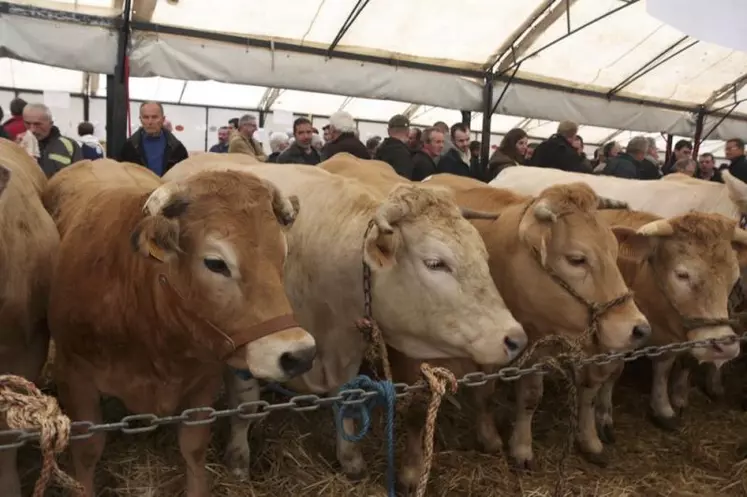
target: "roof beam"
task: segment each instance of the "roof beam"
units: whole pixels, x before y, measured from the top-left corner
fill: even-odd
[[[327,50],[329,55],[331,54],[361,13],[366,7],[370,0],[357,0],[357,1],[350,13],[341,27]]]
[[[614,132],[607,136],[602,140],[601,141],[601,145],[604,145],[612,140],[624,132],[625,130],[621,129]]]
[[[418,111],[421,106],[420,104],[412,104],[407,107],[403,113],[404,116],[411,120],[413,115]]]
[[[707,109],[717,102],[724,99],[732,92],[734,99],[736,102],[738,93],[741,89],[747,85],[747,74],[744,74],[735,80],[723,86],[711,94],[704,104]]]
[[[536,56],[560,42],[590,26],[611,16],[620,11],[638,3],[641,0],[630,0],[626,3],[623,3],[617,7],[587,22],[576,28],[569,31],[564,35],[528,54],[515,56],[513,62],[507,58],[502,61],[496,71],[497,77],[501,77],[506,73],[529,59]],[[559,18],[564,12],[569,15],[570,11],[566,3],[557,6],[550,11],[533,29],[536,33],[531,41],[526,41],[532,33],[530,33],[521,41],[520,45],[526,45],[521,53],[525,53],[534,41]],[[553,20],[549,21],[545,22],[548,18]],[[517,47],[517,51],[522,47]]]
[[[133,20],[145,22],[151,22],[156,6],[157,0],[133,0],[133,9],[132,16]]]
[[[510,58],[504,58],[498,65],[497,71],[501,72],[505,71],[520,58],[523,57],[535,42],[548,29],[564,15],[569,15],[570,7],[578,0],[566,0],[559,3],[548,10],[547,8],[543,9],[548,11],[526,34],[517,45],[513,46]]]
[[[343,111],[348,104],[349,106],[350,102],[355,98],[353,97],[347,96],[343,101],[340,106],[338,110],[339,111]]]
[[[277,99],[281,95],[283,91],[275,88],[268,87],[265,91],[263,95],[260,100],[259,106],[259,110],[265,112],[269,112]]]
[[[608,92],[608,96],[615,95],[628,86],[653,70],[698,44],[699,40],[693,40],[681,47],[681,45],[690,38],[686,35],[681,38],[658,54],[632,73],[621,82]]]
[[[495,66],[514,46],[527,31],[557,0],[545,0],[540,4],[534,10],[510,35],[506,40],[490,57],[483,67],[487,70],[492,70]]]

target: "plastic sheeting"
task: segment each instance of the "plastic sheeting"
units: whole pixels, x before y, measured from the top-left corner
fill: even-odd
[[[276,99],[275,106],[296,112],[328,114],[341,107],[377,120],[396,109],[408,108],[402,102],[482,112],[482,80],[406,67],[406,61],[482,71],[514,40],[515,53],[504,51],[499,67],[508,68],[513,57],[524,62],[497,110],[513,119],[571,120],[596,127],[693,136],[695,128],[695,108],[713,99],[715,93],[739,81],[747,64],[747,54],[702,41],[655,67],[650,67],[674,52],[684,34],[647,14],[645,1],[599,0],[554,1],[452,0],[375,0],[366,7],[340,39],[336,49],[351,54],[387,57],[387,64],[290,51],[272,50],[254,45],[135,30],[132,38],[131,73],[138,77],[163,76],[163,81],[176,80],[181,102],[198,103],[200,95],[215,94],[216,105],[248,105],[267,87],[290,89]],[[355,0],[222,0],[219,13],[204,0],[157,1],[151,22],[160,25],[280,41],[300,47],[328,48],[356,4]],[[96,73],[113,72],[117,36],[102,22],[89,25],[18,15],[0,15],[0,55]],[[13,2],[92,14],[112,12],[113,0],[67,0],[63,2],[28,0]],[[714,139],[747,135],[747,109],[742,103],[708,137]],[[740,97],[742,90],[734,85],[734,94],[722,94],[710,108],[717,108]],[[577,29],[616,8],[621,10],[563,39],[570,29]],[[635,74],[635,79],[615,92],[624,99],[609,99],[604,96]],[[541,14],[522,33],[515,30],[535,13]],[[552,11],[560,12],[544,30],[538,28]],[[364,97],[383,100],[380,114]],[[451,40],[452,26],[470,26],[459,31],[458,40]],[[412,120],[432,124],[433,120],[416,112]],[[721,120],[719,116],[708,117],[705,129]],[[166,83],[154,95],[172,94]],[[506,82],[498,82],[494,92],[497,99]],[[304,99],[300,92],[316,92],[313,100]],[[524,57],[552,43],[551,47],[530,58]],[[245,91],[225,84],[253,85]],[[473,128],[479,128],[480,121],[473,119]]]

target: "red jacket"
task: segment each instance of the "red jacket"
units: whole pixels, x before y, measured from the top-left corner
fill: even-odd
[[[3,127],[8,135],[9,135],[9,139],[15,141],[17,135],[24,133],[26,129],[22,116],[13,116],[4,123]]]

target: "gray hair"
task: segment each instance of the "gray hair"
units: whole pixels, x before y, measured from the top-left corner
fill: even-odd
[[[250,123],[256,123],[257,121],[257,117],[251,114],[244,114],[239,120],[239,127],[245,124]]]
[[[626,153],[631,155],[635,155],[641,153],[646,154],[649,147],[649,143],[647,137],[641,136],[636,136],[631,139],[628,143],[626,149]]]
[[[271,136],[269,141],[270,147],[273,153],[280,151],[280,146],[289,143],[289,138],[286,133],[278,132],[274,132]]]
[[[329,125],[333,128],[342,133],[357,133],[357,127],[354,119],[350,113],[343,111],[336,111],[329,119]]]
[[[24,107],[24,111],[38,111],[42,112],[47,119],[51,122],[53,121],[53,117],[51,111],[48,106],[42,103],[29,103]]]
[[[652,137],[646,137],[647,142],[648,144],[648,148],[658,148],[657,145],[656,140]]]

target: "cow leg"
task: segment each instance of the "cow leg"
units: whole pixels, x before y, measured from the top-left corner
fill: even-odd
[[[178,439],[180,451],[186,463],[186,497],[210,497],[211,493],[206,468],[206,456],[211,437],[211,425],[188,426],[180,423],[178,431]],[[213,394],[217,390],[219,385],[213,388],[214,384],[210,383],[197,391],[186,400],[185,408],[192,408],[212,405],[215,400]],[[195,415],[194,420],[204,418],[208,415]]]
[[[604,456],[604,447],[597,433],[595,421],[595,400],[602,385],[602,381],[596,381],[589,378],[588,381],[582,381],[577,383],[578,387],[578,403],[577,407],[578,411],[578,426],[576,435],[579,447],[582,452],[592,463],[604,466],[607,462]],[[584,371],[580,374],[591,374]]]
[[[603,443],[610,444],[615,444],[612,395],[615,385],[624,370],[624,363],[620,362],[612,371],[608,379],[602,384],[597,398],[596,409],[596,413],[597,433]]]
[[[502,440],[497,430],[493,413],[489,408],[491,398],[495,391],[495,383],[489,383],[486,385],[473,388],[473,394],[476,405],[477,438],[481,446],[486,453],[497,453],[502,450],[503,445]]]
[[[706,371],[705,386],[705,393],[713,400],[720,400],[724,398],[725,392],[722,381],[721,370],[712,363],[705,364]]]
[[[683,410],[687,406],[689,398],[690,376],[691,368],[684,364],[678,364],[676,363],[671,376],[671,403],[676,415],[681,415]]]
[[[10,497],[21,497],[21,488],[17,466],[16,457],[17,453],[17,449],[10,449],[6,450],[0,450],[0,495]]]
[[[360,448],[356,442],[351,442],[344,439],[338,429],[337,435],[336,454],[344,474],[351,480],[359,480],[364,476],[366,465],[360,450]],[[356,432],[356,423],[354,419],[348,418],[342,419],[342,427],[346,433],[351,434]],[[339,394],[339,389],[334,392],[334,396]]]
[[[405,447],[404,462],[399,473],[399,483],[404,491],[414,491],[418,484],[423,467],[424,459],[424,452],[423,447],[425,430],[424,429],[424,420],[426,416],[426,410],[425,406],[428,402],[425,396],[416,394],[407,408],[405,415],[405,420],[406,442]]]
[[[96,424],[100,424],[102,420],[99,391],[90,378],[83,374],[77,373],[71,368],[61,368],[57,369],[64,372],[64,377],[57,379],[59,399],[61,404],[72,421],[91,421]],[[96,466],[103,452],[106,440],[104,433],[96,433],[87,439],[71,441],[70,448],[75,476],[84,489],[83,497],[94,497],[95,493],[94,478]]]
[[[225,463],[233,475],[238,478],[244,480],[249,478],[250,450],[248,436],[252,421],[243,419],[233,415],[230,419],[230,434],[225,456]],[[256,379],[243,380],[228,370],[224,377],[227,390],[229,407],[233,409],[242,403],[260,400],[260,388]],[[243,413],[256,412],[256,408],[247,410]]]
[[[521,469],[533,469],[534,465],[532,445],[532,422],[534,413],[540,402],[543,394],[543,379],[541,375],[528,375],[517,380],[516,404],[516,418],[510,441],[510,452],[514,463]]]
[[[653,373],[650,403],[652,411],[652,419],[657,426],[668,431],[673,431],[677,429],[678,425],[674,410],[670,403],[668,388],[669,379],[669,375],[675,361],[675,356],[671,355],[654,358],[652,358],[653,368]]]

